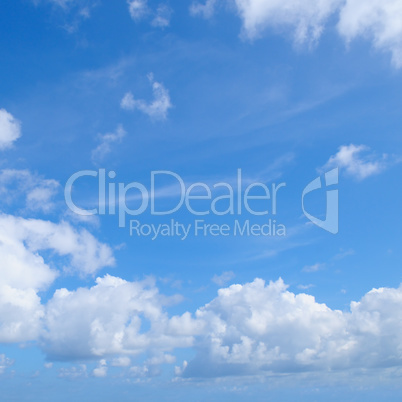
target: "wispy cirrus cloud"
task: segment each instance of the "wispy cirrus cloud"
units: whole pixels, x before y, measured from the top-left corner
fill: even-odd
[[[164,28],[168,27],[170,24],[170,22],[173,11],[168,5],[164,4],[160,4],[157,8],[153,18],[151,22],[151,25],[155,27]]]
[[[234,272],[230,271],[226,271],[228,272],[224,272],[220,275],[214,275],[212,279],[211,279],[213,283],[217,284],[218,286],[222,286],[226,284],[236,277],[235,276]]]
[[[324,269],[325,269],[326,265],[322,263],[315,263],[317,264],[306,266],[304,267],[302,271],[308,273],[312,273],[320,271]]]
[[[113,144],[117,144],[121,143],[123,139],[126,135],[126,131],[124,129],[122,125],[119,125],[114,132],[103,134],[98,135],[99,144],[92,152],[91,156],[94,163],[98,163],[102,162],[105,157],[112,151]]]
[[[190,9],[190,13],[195,16],[197,15],[201,15],[205,18],[211,18],[213,15],[215,11],[215,7],[217,3],[218,0],[206,0],[206,2],[204,3],[195,2],[191,4]]]
[[[60,19],[62,27],[69,33],[75,33],[79,28],[82,22],[90,18],[92,9],[98,5],[98,0],[33,0],[34,4],[48,4],[53,7],[54,10],[59,11],[55,17]]]
[[[55,206],[54,197],[59,192],[60,184],[56,180],[50,179],[46,179],[26,169],[21,170],[15,169],[5,169],[0,171],[0,192],[1,200],[0,204],[7,205],[13,204],[14,208],[22,198],[26,201],[22,207],[30,211],[39,211],[47,213],[53,210]]]
[[[2,373],[3,375],[7,368],[8,368],[14,364],[14,360],[7,357],[6,355],[2,354],[0,356],[0,376]]]

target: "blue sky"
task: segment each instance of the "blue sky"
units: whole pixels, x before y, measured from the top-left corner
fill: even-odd
[[[184,2],[141,0],[18,0],[2,4],[0,15],[0,210],[0,380],[5,400],[32,401],[75,400],[253,400],[397,400],[401,398],[402,293],[400,268],[402,149],[401,137],[402,67],[402,7],[398,0],[295,1],[219,0]],[[199,197],[211,189],[211,200],[189,200],[196,210],[210,213],[199,217],[183,206],[174,213],[154,216],[148,207],[141,215],[127,216],[122,228],[116,214],[81,216],[71,211],[65,199],[66,182],[77,172],[90,171],[99,176],[101,170],[115,173],[105,184],[141,184],[150,192],[152,172],[167,171],[177,174],[186,188],[201,182],[192,194]],[[320,176],[323,187],[305,196],[304,208],[318,219],[325,220],[327,190],[337,190],[339,229],[335,235],[313,224],[302,211],[302,194],[307,185]],[[98,208],[98,178],[86,176],[73,182],[72,199],[83,210]],[[270,211],[266,216],[247,212],[242,196],[252,183],[284,185],[277,193],[277,212],[274,216],[272,200],[250,200],[253,211]],[[178,179],[164,174],[157,183],[155,205],[166,210],[175,208],[181,196]],[[149,237],[130,231],[130,220],[146,226],[171,225],[171,221],[191,228],[185,240],[178,235]],[[221,182],[233,187],[233,198],[243,201],[242,213],[215,215],[210,204],[226,190],[213,188]],[[285,236],[235,233],[236,225],[265,225],[271,222],[286,227]],[[144,198],[133,188],[106,207],[138,209]],[[195,233],[196,221],[228,227],[229,236]],[[339,183],[325,189],[325,173],[338,168]],[[244,182],[240,194],[236,187],[239,168]],[[256,185],[250,194],[264,196],[264,187]],[[219,204],[222,212],[229,207],[228,197]]]

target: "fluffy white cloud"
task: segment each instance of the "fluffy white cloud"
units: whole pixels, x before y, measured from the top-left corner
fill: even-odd
[[[82,289],[72,292],[62,289],[57,291],[46,307],[45,318],[45,331],[42,337],[43,347],[50,357],[68,359],[147,354],[152,356],[145,361],[143,366],[132,366],[129,374],[138,378],[157,375],[159,364],[174,364],[175,356],[165,353],[176,348],[195,347],[198,353],[195,359],[175,369],[176,374],[191,377],[205,376],[248,375],[275,372],[338,370],[356,368],[402,366],[402,287],[397,289],[380,289],[369,292],[360,302],[351,304],[350,312],[332,310],[309,295],[290,293],[282,280],[267,284],[259,279],[244,285],[234,285],[225,289],[220,289],[217,298],[197,311],[194,318],[189,313],[169,318],[163,310],[164,299],[152,282],[127,282],[119,278],[108,276],[97,279],[97,285],[89,289]],[[102,361],[92,374],[100,377],[106,375],[107,365]],[[125,357],[112,360],[112,366],[130,366],[130,359]]]
[[[282,372],[335,370],[355,368],[378,368],[398,366],[402,365],[402,288],[374,290],[365,295],[359,303],[352,302],[350,312],[333,311],[325,305],[317,303],[313,297],[305,294],[296,295],[288,291],[282,280],[266,285],[264,281],[258,279],[253,282],[243,285],[234,285],[226,289],[221,289],[216,299],[197,311],[196,319],[204,322],[203,335],[197,340],[198,356],[183,368],[183,375],[188,377],[197,376],[208,376],[243,375]]]
[[[19,289],[4,285],[0,285],[0,343],[12,343],[36,340],[41,330],[42,325],[41,321],[44,315],[44,310],[39,297],[34,289]]]
[[[68,257],[68,261],[64,261],[64,268],[78,273],[82,275],[90,275],[105,267],[114,265],[115,261],[110,247],[101,243],[92,235],[84,229],[78,230],[74,229],[70,224],[63,222],[57,224],[49,221],[30,219],[25,219],[3,214],[0,217],[0,235],[3,234],[5,243],[12,241],[18,246],[23,247],[25,251],[41,259],[37,254],[40,251],[51,250],[58,255],[62,257]],[[15,256],[23,255],[21,250]],[[5,247],[4,253],[10,248]]]
[[[0,342],[18,342],[36,339],[39,333],[44,310],[37,292],[46,289],[53,282],[57,275],[45,262],[42,257],[26,248],[23,240],[16,235],[15,228],[19,224],[11,217],[0,215],[0,222]]]
[[[251,39],[258,37],[268,28],[272,28],[280,32],[291,32],[296,43],[308,43],[313,44],[318,41],[330,16],[337,14],[339,19],[337,25],[339,34],[348,42],[356,38],[361,37],[371,40],[376,49],[391,52],[393,65],[398,68],[402,67],[402,4],[400,0],[255,0],[205,0],[201,3],[197,1],[190,6],[190,13],[194,15],[201,15],[209,19],[213,14],[217,4],[230,3],[229,9],[235,10],[242,20],[244,36]]]
[[[197,358],[189,363],[183,374],[187,376],[209,376],[253,374],[263,371],[288,371],[299,370],[310,365],[310,353],[318,354],[326,351],[326,347],[340,347],[344,344],[337,341],[345,326],[345,318],[341,311],[333,311],[323,304],[316,303],[314,297],[304,294],[296,295],[286,290],[287,286],[281,281],[271,282],[266,286],[264,281],[258,279],[246,285],[234,285],[226,289],[221,289],[216,299],[197,311],[196,318],[205,322],[205,331],[198,345],[200,352]]]
[[[167,302],[167,298],[160,295],[153,281],[135,282],[129,282],[108,275],[96,280],[96,285],[90,289],[82,288],[72,292],[62,289],[56,291],[53,297],[46,306],[45,330],[42,339],[43,348],[51,357],[68,359],[72,358],[101,357],[113,355],[137,355],[145,352],[156,354],[178,347],[190,346],[193,340],[192,336],[177,331],[175,327],[169,327],[169,319],[162,306]]]
[[[369,148],[363,145],[356,146],[352,144],[347,146],[345,145],[340,147],[338,152],[335,155],[331,156],[324,169],[330,169],[336,167],[343,169],[345,169],[346,173],[359,180],[362,180],[368,177],[379,173],[386,168],[386,154],[380,158],[376,158],[373,154],[368,154]]]
[[[126,132],[120,124],[113,133],[108,133],[103,135],[99,135],[98,138],[100,143],[92,152],[92,162],[98,163],[102,161],[106,155],[111,152],[111,148],[114,143],[120,143],[126,135]]]
[[[32,289],[36,291],[44,290],[53,282],[56,277],[56,272],[50,269],[41,256],[37,254],[37,249],[32,249],[24,242],[29,241],[30,236],[24,229],[21,225],[25,220],[6,215],[0,215],[0,257],[1,262],[0,267],[0,285],[5,286],[10,286],[22,290],[27,290]]]
[[[332,310],[324,304],[317,303],[312,295],[291,293],[282,280],[266,284],[261,278],[242,285],[237,284],[220,290],[216,298],[192,314],[188,312],[180,316],[169,317],[164,307],[171,301],[160,294],[153,281],[131,282],[107,275],[96,280],[96,285],[90,288],[80,288],[74,291],[59,289],[45,306],[41,304],[34,290],[21,291],[3,286],[0,293],[0,341],[21,341],[25,339],[40,339],[40,345],[49,358],[68,360],[98,358],[100,363],[92,370],[92,376],[105,377],[109,368],[105,359],[110,357],[112,367],[130,367],[132,360],[146,355],[147,359],[140,366],[131,366],[129,376],[144,378],[158,375],[160,364],[174,364],[176,359],[172,351],[178,348],[194,348],[198,353],[193,360],[175,368],[175,375],[187,377],[215,377],[231,375],[245,375],[340,370],[355,368],[381,368],[402,366],[402,286],[396,289],[383,288],[370,291],[360,301],[351,303],[350,311]],[[74,378],[87,375],[87,368],[83,367],[62,370],[61,376]],[[3,315],[22,317],[21,311],[25,312],[24,320],[4,321]],[[10,337],[3,336],[6,329]],[[22,338],[24,331],[30,335]]]
[[[341,11],[338,27],[339,32],[348,42],[358,37],[365,37],[372,40],[375,47],[381,50],[391,51],[393,64],[397,67],[402,67],[402,2],[398,0],[347,0]]]
[[[2,150],[11,147],[14,142],[21,136],[21,123],[17,120],[9,113],[4,109],[0,109],[0,150]]]
[[[43,327],[44,309],[38,292],[47,290],[58,275],[57,266],[77,272],[82,275],[92,274],[103,267],[114,265],[114,259],[111,249],[98,241],[86,230],[77,231],[65,222],[57,224],[47,221],[22,218],[0,213],[0,342],[23,342],[37,339]],[[4,205],[12,202],[15,209],[18,198],[25,198],[25,209],[48,211],[53,205],[51,200],[58,188],[59,183],[53,180],[46,180],[26,170],[15,170],[8,169],[0,171],[0,197]],[[10,145],[19,135],[19,125],[7,112],[0,110],[0,144]],[[44,252],[49,260],[49,251],[52,255],[52,261],[46,261],[38,252]]]
[[[67,222],[55,223],[48,221],[18,217],[0,212],[0,343],[12,343],[36,340],[43,329],[43,321],[45,309],[37,292],[46,291],[58,275],[57,267],[82,275],[92,275],[103,267],[115,265],[112,250],[106,245],[101,243],[86,230],[76,230]],[[0,197],[4,204],[12,203],[15,209],[17,199],[24,197],[26,209],[48,211],[53,205],[51,200],[60,185],[54,180],[46,180],[26,170],[5,169],[0,172]],[[5,110],[0,110],[0,146],[8,146],[20,135],[19,124]]]
[[[97,368],[94,369],[92,373],[93,375],[94,376],[99,378],[106,377],[108,369],[106,360],[105,359],[101,359],[99,363]]]
[[[55,224],[51,222],[39,220],[28,220],[8,215],[0,214],[0,342],[17,342],[28,341],[37,339],[43,325],[44,307],[37,292],[47,290],[59,273],[52,267],[59,265],[53,257],[52,266],[37,252],[42,251],[50,251],[57,255],[69,258],[61,263],[82,275],[91,274],[104,267],[112,265],[114,261],[111,249],[107,246],[98,242],[95,238],[86,231],[76,231],[66,223]]]
[[[44,290],[52,283],[57,274],[44,262],[43,258],[38,255],[27,250],[22,242],[15,238],[2,218],[0,221],[0,262],[0,342],[19,342],[29,340],[36,339],[39,333],[41,326],[41,319],[44,314],[40,299],[36,293],[40,290]]]
[[[331,14],[336,10],[340,3],[340,0],[312,0],[308,1],[290,0],[236,0],[235,2],[239,13],[243,21],[243,25],[246,35],[251,38],[258,36],[268,26],[279,28],[283,26],[288,27],[294,31],[294,37],[296,42],[300,43],[317,41],[321,35],[326,21]]]
[[[289,29],[293,32],[294,39],[296,43],[315,43],[320,37],[327,19],[338,9],[340,4],[342,4],[342,0],[311,0],[307,1],[291,0],[233,0],[234,5],[237,12],[241,18],[243,23],[243,31],[245,36],[252,39],[259,36],[266,28],[270,27],[278,30]],[[210,0],[203,4],[194,3],[190,10],[194,14],[200,13],[207,17],[212,15],[216,1]]]
[[[351,313],[348,317],[348,330],[350,334],[350,342],[351,348],[343,365],[347,365],[363,367],[390,367],[402,365],[402,284],[398,289],[386,288],[374,289],[366,294],[360,302],[351,302]]]
[[[123,109],[132,111],[137,109],[146,114],[151,118],[160,119],[166,119],[168,111],[172,106],[168,90],[161,83],[154,81],[153,74],[149,74],[148,78],[152,86],[153,91],[154,99],[153,101],[149,103],[144,100],[136,100],[131,92],[128,92],[124,97],[121,102],[121,106]]]

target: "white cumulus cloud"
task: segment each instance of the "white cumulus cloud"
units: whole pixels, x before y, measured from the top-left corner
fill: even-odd
[[[34,289],[20,289],[5,285],[0,285],[0,343],[12,343],[36,340],[41,330],[42,325],[41,321],[44,315],[44,310],[39,297]]]
[[[139,378],[147,378],[160,374],[159,366],[165,364],[174,365],[176,361],[175,349],[184,348],[197,352],[195,358],[174,368],[175,375],[187,377],[210,377],[252,375],[268,375],[275,373],[338,371],[356,369],[402,367],[402,287],[373,289],[358,302],[353,302],[346,311],[334,310],[307,294],[290,292],[282,279],[267,283],[260,279],[242,285],[238,284],[219,290],[217,297],[194,313],[189,312],[176,316],[169,316],[166,309],[171,300],[160,293],[153,280],[129,282],[117,277],[107,275],[98,279],[93,287],[74,290],[58,289],[46,304],[41,304],[34,288],[42,285],[31,278],[26,290],[0,284],[0,342],[39,339],[40,346],[50,359],[62,359],[68,361],[97,359],[99,363],[91,372],[94,377],[107,376],[109,358],[111,367],[130,367],[128,375]],[[60,376],[72,378],[87,376],[86,365],[62,370]],[[131,366],[134,360],[142,363]]]
[[[349,42],[358,37],[363,37],[372,40],[374,46],[378,49],[391,52],[393,64],[397,67],[402,67],[402,2],[399,0],[347,0],[341,11],[338,25],[338,29],[341,35]]]
[[[12,146],[12,145],[21,135],[21,123],[17,120],[9,113],[4,109],[0,109],[0,150],[3,150]]]
[[[347,174],[359,180],[362,180],[379,173],[387,167],[386,161],[387,157],[384,154],[380,159],[368,151],[370,150],[367,146],[350,144],[341,146],[336,154],[330,157],[323,169],[330,169],[338,166],[340,169],[344,169]]]
[[[297,294],[290,292],[282,280],[266,284],[261,278],[242,285],[233,285],[228,288],[220,289],[216,298],[196,311],[194,317],[189,311],[181,316],[169,317],[163,308],[166,299],[161,295],[153,282],[129,282],[108,275],[97,279],[97,284],[91,288],[82,288],[75,291],[58,290],[45,308],[44,329],[41,340],[44,351],[52,358],[76,359],[113,357],[112,367],[127,367],[136,356],[149,355],[142,366],[131,366],[130,375],[138,378],[158,375],[160,364],[175,364],[175,355],[167,352],[180,348],[193,348],[198,352],[195,358],[181,367],[175,367],[175,375],[187,377],[217,377],[231,375],[257,375],[275,373],[309,372],[327,370],[348,370],[352,368],[376,368],[402,366],[402,287],[395,289],[375,289],[366,294],[360,302],[352,302],[349,311],[334,310],[323,304],[317,303],[314,297],[305,293]],[[96,376],[105,376],[107,372],[107,363],[101,359],[98,366],[92,373]]]
[[[106,360],[105,359],[101,359],[99,362],[98,367],[93,370],[93,376],[100,378],[106,377],[108,369]]]
[[[266,285],[263,280],[257,279],[253,282],[243,285],[233,285],[228,288],[219,290],[217,298],[196,312],[196,318],[205,322],[205,328],[202,339],[197,343],[200,350],[198,357],[189,363],[184,372],[184,376],[210,376],[255,374],[266,370],[284,372],[309,367],[309,351],[316,353],[325,353],[327,347],[337,347],[338,338],[345,326],[345,318],[341,311],[333,311],[323,304],[316,303],[314,297],[304,294],[296,295],[287,291],[287,287],[281,279]]]
[[[231,375],[248,375],[274,372],[287,373],[298,371],[347,370],[353,368],[382,368],[402,365],[402,287],[395,289],[382,288],[373,290],[366,294],[360,302],[352,302],[350,310],[345,312],[331,309],[324,304],[317,303],[312,296],[305,294],[296,294],[289,292],[282,279],[268,284],[257,278],[254,282],[219,290],[218,297],[197,311],[196,319],[204,322],[202,335],[197,338],[198,355],[184,367],[183,375],[187,377],[211,377]]]
[[[44,308],[37,292],[47,290],[57,277],[58,272],[55,268],[65,266],[69,269],[82,275],[92,274],[103,267],[112,265],[114,260],[111,248],[99,242],[85,230],[77,231],[68,224],[63,222],[58,224],[47,221],[20,218],[4,214],[0,214],[0,342],[19,342],[36,340],[43,326]],[[53,256],[51,261],[47,261],[38,252],[52,251]],[[57,262],[57,256],[68,258]]]
[[[280,31],[287,30],[291,31],[296,43],[315,43],[319,38],[329,17],[337,10],[342,1],[340,0],[310,0],[306,1],[292,0],[234,0],[229,3],[233,3],[235,8],[243,23],[243,32],[245,36],[251,39],[258,37],[269,27]],[[213,9],[217,2],[212,0],[209,0],[203,4],[196,3],[192,5],[190,10],[192,14],[202,14],[206,17],[210,17],[213,13]]]
[[[311,0],[307,1],[291,0],[236,0],[235,2],[239,13],[242,18],[244,29],[248,37],[252,38],[258,36],[267,26],[280,28],[284,26],[290,28],[294,33],[294,40],[299,43],[317,41],[321,35],[328,17],[336,10],[340,3],[340,0]]]
[[[23,245],[24,249],[35,255],[40,251],[51,250],[61,257],[68,257],[69,260],[65,262],[65,268],[81,275],[90,275],[105,267],[114,265],[114,260],[113,253],[110,247],[98,241],[94,236],[84,229],[78,230],[74,229],[71,225],[65,222],[57,223],[35,219],[25,219],[3,214],[0,217],[0,233],[4,233],[4,237],[18,245]]]
[[[206,0],[194,2],[190,7],[190,14],[195,15],[201,15],[207,18],[211,18],[218,4],[229,4],[228,9],[234,10],[242,20],[243,28],[243,36],[252,39],[260,36],[269,28],[281,33],[291,34],[297,44],[306,43],[313,44],[317,42],[331,17],[336,15],[337,21],[337,28],[340,35],[348,43],[357,38],[361,37],[371,41],[376,49],[390,52],[392,56],[392,63],[397,68],[402,68],[402,4],[400,0],[307,0],[303,1],[297,0]]]
[[[23,240],[15,233],[17,222],[13,217],[1,215],[0,220],[0,342],[20,342],[36,339],[41,329],[41,320],[44,315],[44,309],[37,293],[47,289],[57,276],[57,272],[49,267],[41,256],[26,247]]]
[[[170,327],[168,315],[162,310],[167,299],[159,293],[153,282],[148,281],[140,282],[128,282],[119,278],[107,275],[102,278],[97,278],[95,287],[89,288],[81,288],[74,291],[63,289],[58,289],[46,307],[45,330],[42,338],[44,350],[52,357],[67,359],[71,358],[102,357],[113,355],[123,356],[136,355],[146,352],[151,353],[163,352],[178,347],[191,345],[193,339],[191,335],[183,334]],[[119,364],[127,362],[123,359]]]

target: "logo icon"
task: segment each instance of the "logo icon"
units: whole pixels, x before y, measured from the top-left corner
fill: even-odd
[[[323,187],[321,177],[318,177],[307,185],[302,194],[302,206],[303,212],[308,219],[317,226],[333,234],[337,234],[339,230],[339,190],[327,190],[326,199],[326,216],[325,220],[321,220],[310,214],[305,210],[304,199],[306,195]],[[325,174],[325,183],[327,187],[335,185],[339,183],[339,169],[337,168],[330,171]]]

